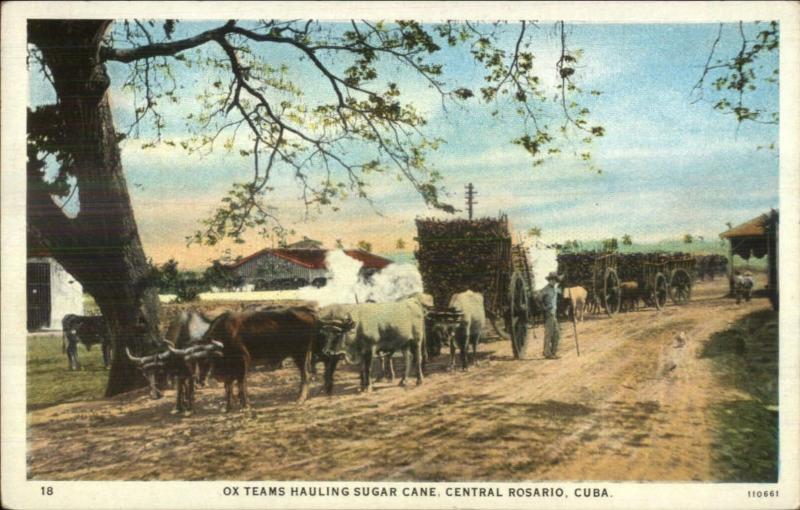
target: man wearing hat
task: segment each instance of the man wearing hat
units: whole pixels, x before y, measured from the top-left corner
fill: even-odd
[[[555,359],[560,337],[560,332],[557,317],[557,306],[558,298],[561,292],[559,285],[561,278],[556,272],[550,272],[546,278],[548,283],[544,288],[539,291],[539,298],[544,308],[545,320],[544,356],[549,359]]]

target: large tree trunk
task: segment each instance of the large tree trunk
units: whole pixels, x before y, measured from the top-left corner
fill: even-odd
[[[111,396],[143,385],[147,382],[125,356],[125,346],[137,355],[153,349],[158,337],[158,295],[148,282],[148,266],[138,233],[122,168],[118,143],[107,95],[109,81],[98,55],[101,38],[110,24],[109,20],[31,20],[28,26],[28,41],[39,49],[51,74],[58,100],[55,111],[67,144],[67,151],[73,159],[70,171],[77,179],[80,210],[75,218],[68,218],[41,186],[41,173],[28,167],[28,219],[30,238],[49,251],[83,286],[85,291],[94,297],[111,330],[114,353],[106,395]]]

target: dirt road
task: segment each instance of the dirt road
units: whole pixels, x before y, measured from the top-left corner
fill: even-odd
[[[727,287],[720,279],[712,284],[698,284],[689,307],[669,306],[661,312],[649,309],[610,318],[593,316],[579,326],[581,357],[576,356],[571,325],[562,323],[561,360],[545,360],[541,355],[542,329],[538,328],[525,361],[512,360],[509,341],[481,344],[478,365],[465,372],[447,373],[445,355],[430,363],[424,385],[405,388],[378,382],[374,394],[357,393],[358,373],[350,369],[338,371],[334,396],[321,396],[319,384],[312,388],[312,398],[304,405],[293,404],[299,378],[295,369],[253,373],[251,388],[252,412],[221,413],[223,391],[220,385],[199,391],[197,412],[189,418],[170,415],[174,393],[159,401],[150,401],[143,391],[108,401],[66,404],[30,412],[29,416],[29,477],[37,479],[96,479],[383,480],[713,480],[709,447],[713,434],[707,410],[711,404],[737,396],[714,379],[709,360],[697,357],[705,340],[745,314],[768,307],[766,298],[740,305],[720,297]],[[684,331],[686,343],[675,340]]]

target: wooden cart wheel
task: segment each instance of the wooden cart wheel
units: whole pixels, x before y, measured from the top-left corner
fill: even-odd
[[[666,276],[662,273],[658,272],[655,277],[655,283],[653,300],[656,308],[660,311],[665,306],[669,292],[669,288]]]
[[[526,286],[522,276],[519,272],[514,272],[511,277],[509,289],[509,306],[506,330],[511,338],[513,354],[515,359],[520,359],[524,357],[527,345],[527,327],[529,315],[528,296]]]
[[[611,268],[607,268],[604,277],[604,284],[603,305],[607,314],[611,316],[619,312],[621,301],[621,295],[620,282],[617,274],[615,270]]]
[[[670,299],[677,305],[683,305],[689,302],[691,295],[692,282],[689,274],[685,269],[679,268],[673,270],[670,276],[669,285]]]

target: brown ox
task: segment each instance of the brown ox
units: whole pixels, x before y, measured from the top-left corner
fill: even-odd
[[[111,354],[111,333],[103,316],[82,316],[67,314],[62,318],[63,341],[61,350],[67,354],[70,370],[80,370],[80,365],[78,358],[77,349],[78,343],[82,343],[88,351],[95,344],[101,344],[104,366],[107,370],[110,366]]]
[[[279,367],[284,359],[291,358],[300,372],[300,390],[297,400],[298,404],[305,401],[308,395],[310,366],[314,350],[320,352],[318,338],[322,324],[317,319],[315,309],[307,306],[269,309],[239,313],[227,312],[214,319],[204,337],[204,342],[217,341],[224,345],[222,356],[211,359],[213,376],[225,384],[226,412],[231,409],[234,380],[238,386],[238,396],[242,409],[249,406],[246,378],[252,364],[264,364],[270,367]],[[332,358],[326,361],[326,391],[332,389],[332,372],[327,365],[336,361]]]
[[[638,283],[635,281],[625,281],[620,284],[621,302],[621,307],[622,311],[633,311],[639,308],[640,291]]]

